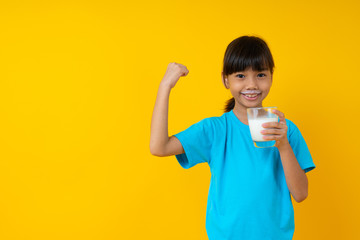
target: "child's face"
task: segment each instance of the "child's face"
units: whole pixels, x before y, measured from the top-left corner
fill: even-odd
[[[252,68],[248,68],[241,72],[237,72],[227,76],[228,77],[224,76],[224,84],[227,89],[230,89],[231,94],[235,99],[235,106],[238,105],[246,108],[253,107],[258,107],[262,106],[262,102],[268,94],[270,90],[272,83],[272,75],[270,70],[259,71],[255,71],[254,72]],[[252,93],[257,94],[257,97],[252,97],[248,95]]]

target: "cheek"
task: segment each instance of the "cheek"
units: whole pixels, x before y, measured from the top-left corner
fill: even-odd
[[[232,83],[232,88],[235,90],[233,91],[237,91],[240,90],[244,87],[242,83],[236,81]]]
[[[271,81],[265,81],[267,82],[263,82],[258,85],[264,90],[267,90],[268,91],[271,87],[272,84]]]
[[[233,96],[237,96],[238,95],[238,91],[237,91],[232,88],[231,90],[230,88],[230,91]]]

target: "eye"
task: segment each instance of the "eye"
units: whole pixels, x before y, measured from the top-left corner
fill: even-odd
[[[257,75],[259,76],[257,77],[263,77],[267,76],[263,73],[261,73]]]
[[[245,76],[243,74],[239,74],[235,76],[239,76],[240,78],[244,78]]]

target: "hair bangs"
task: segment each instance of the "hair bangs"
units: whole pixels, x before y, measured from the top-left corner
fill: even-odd
[[[227,75],[237,72],[243,71],[250,67],[255,71],[259,71],[270,70],[271,73],[273,73],[274,64],[272,56],[270,51],[266,43],[262,39],[255,37],[244,36],[237,39],[230,43],[226,51],[224,58],[223,73]]]
[[[236,72],[240,72],[245,70],[250,67],[252,70],[257,71],[262,71],[266,70],[270,68],[270,64],[267,60],[267,56],[264,56],[264,51],[258,48],[249,48],[243,47],[245,48],[238,49],[232,54],[230,54],[230,58],[227,66],[225,66],[227,74],[231,74]]]
[[[266,60],[264,56],[257,54],[250,53],[248,56],[244,55],[242,55],[234,56],[234,60],[231,62],[230,69],[228,69],[229,73],[227,74],[232,74],[232,73],[244,71],[248,68],[250,68],[255,71],[263,71],[269,69],[269,64]]]

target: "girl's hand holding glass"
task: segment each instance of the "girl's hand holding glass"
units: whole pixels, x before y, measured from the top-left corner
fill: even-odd
[[[289,144],[287,136],[287,131],[288,127],[287,127],[285,118],[284,113],[278,110],[274,109],[273,108],[271,112],[279,116],[280,120],[279,122],[270,122],[262,124],[262,127],[267,128],[271,128],[273,129],[263,130],[262,129],[261,134],[264,134],[263,139],[268,141],[273,140],[277,141],[276,142],[274,146],[278,148],[286,145]],[[267,136],[267,134],[269,134],[272,136]]]

